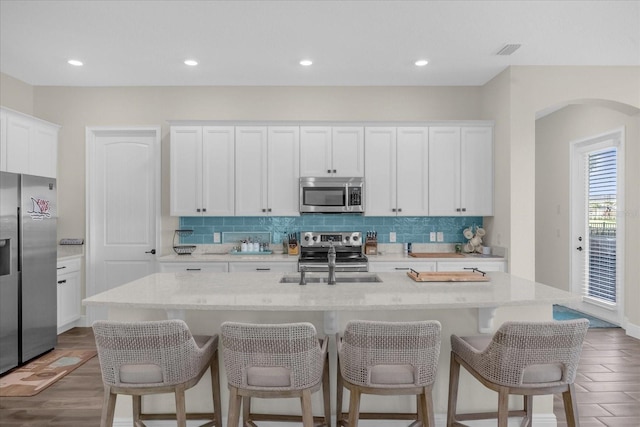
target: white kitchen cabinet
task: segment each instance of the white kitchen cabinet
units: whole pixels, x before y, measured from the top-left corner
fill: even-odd
[[[453,126],[451,127],[429,127],[429,215],[434,216],[493,216],[493,131],[491,126]]]
[[[187,273],[214,273],[227,272],[229,271],[227,262],[158,262],[159,266],[160,272]]]
[[[229,272],[281,272],[286,273],[297,272],[298,268],[298,264],[297,261],[283,262],[258,261],[256,262],[244,262],[240,261],[238,262],[229,262]]]
[[[57,262],[57,333],[59,334],[76,326],[76,322],[81,316],[81,258],[74,258]]]
[[[365,139],[366,149],[365,158],[366,216],[428,216],[428,127],[367,127],[365,131]]]
[[[437,271],[464,271],[475,268],[485,272],[492,271],[505,271],[505,261],[488,261],[484,260],[480,261],[466,260],[464,261],[457,261],[453,262],[449,261],[437,261]]]
[[[57,151],[59,126],[21,113],[2,108],[0,122],[0,171],[20,173],[55,178],[57,174]]]
[[[235,141],[234,126],[171,126],[170,156],[170,215],[175,216],[234,216],[234,187]]]
[[[426,261],[422,262],[416,261],[373,261],[369,257],[369,272],[407,272],[411,269],[420,272],[436,271],[437,263],[433,261],[432,262]]]
[[[365,172],[364,163],[364,132],[362,127],[325,127],[303,126],[300,130],[300,176],[309,177],[363,177]]]
[[[299,216],[299,165],[300,141],[299,126],[277,126],[273,127],[251,126],[236,127],[236,178],[235,197],[236,203],[235,210],[236,216],[262,216],[266,215],[293,216]]]

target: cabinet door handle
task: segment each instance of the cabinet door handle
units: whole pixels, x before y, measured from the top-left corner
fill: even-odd
[[[402,271],[406,270],[410,270],[410,268],[407,268],[395,267],[395,270],[398,270]]]
[[[334,173],[337,173],[337,170],[335,169],[334,168],[332,172]]]
[[[328,169],[327,172],[328,173],[330,174],[331,173],[331,169]]]
[[[266,208],[265,210],[263,207],[262,212],[266,212]]]
[[[272,269],[268,268],[256,268],[256,271],[269,271]]]
[[[57,270],[61,270],[67,268],[66,266],[61,266],[63,267],[57,267]]]
[[[462,212],[466,212],[466,208],[462,208]]]
[[[67,282],[66,280],[61,280],[56,283],[60,284],[63,284]]]
[[[201,212],[201,209],[199,208],[196,209],[197,212]]]
[[[402,208],[398,208],[397,210],[398,212],[402,212]]]
[[[461,208],[456,208],[456,212],[461,212]]]
[[[392,208],[392,212],[396,212],[397,211],[396,208]]]
[[[186,271],[201,271],[201,268],[186,268]]]
[[[267,210],[268,212],[272,212],[272,208],[268,208]]]
[[[202,211],[205,212],[206,212],[206,208],[203,208]]]

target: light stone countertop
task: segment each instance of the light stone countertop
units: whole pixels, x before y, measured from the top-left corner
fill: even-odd
[[[298,262],[298,255],[291,256],[282,254],[258,255],[237,255],[225,253],[214,254],[198,253],[200,254],[182,255],[172,254],[159,257],[157,262],[257,262],[261,261],[266,262]],[[474,254],[464,254],[464,257],[448,258],[416,258],[397,253],[387,253],[378,255],[367,255],[370,262],[392,262],[403,261],[416,262],[441,261],[462,262],[472,260],[481,262],[484,261],[505,261],[505,258],[501,256]]]
[[[57,245],[57,261],[64,261],[70,259],[84,256],[84,245]]]
[[[570,293],[542,284],[500,272],[488,272],[490,282],[415,282],[404,273],[375,273],[382,279],[382,283],[339,283],[334,286],[318,283],[310,283],[303,287],[295,283],[278,283],[284,275],[299,275],[292,273],[202,273],[180,272],[176,273],[156,273],[82,300],[84,305],[130,308],[176,310],[238,310],[261,311],[329,311],[388,310],[467,308],[493,308],[507,306],[566,303],[578,299]],[[371,273],[338,273],[338,277],[343,276]],[[325,276],[321,273],[308,273],[306,277]]]

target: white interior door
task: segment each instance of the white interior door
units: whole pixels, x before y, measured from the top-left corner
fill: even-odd
[[[622,145],[623,133],[619,130],[572,143],[572,183],[571,226],[572,230],[571,251],[571,272],[572,292],[581,295],[581,302],[574,308],[616,324],[621,324],[623,319],[624,271],[622,263],[624,259],[624,215],[618,214],[624,212],[623,169],[624,162]]]
[[[156,250],[159,246],[160,180],[160,128],[87,128],[87,135],[87,283],[87,296],[91,296],[155,272]],[[106,319],[107,310],[89,307],[87,311],[87,318],[90,323],[99,319]]]

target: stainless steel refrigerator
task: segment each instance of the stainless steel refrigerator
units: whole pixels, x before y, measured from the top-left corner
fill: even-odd
[[[54,348],[57,343],[57,295],[56,272],[57,257],[56,208],[56,179],[0,172],[0,375]]]

